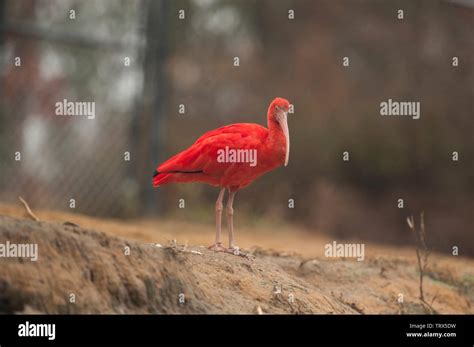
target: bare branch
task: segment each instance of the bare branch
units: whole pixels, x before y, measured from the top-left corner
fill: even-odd
[[[40,220],[32,211],[29,206],[27,202],[20,196],[19,199],[23,204],[26,210],[32,219],[39,222]]]
[[[63,44],[71,44],[100,49],[106,48],[113,50],[122,50],[139,49],[144,46],[143,40],[136,39],[132,40],[113,39],[102,37],[94,37],[89,34],[66,31],[58,29],[57,30],[25,22],[9,20],[2,24],[0,22],[0,32],[3,32],[7,34],[42,40],[54,41]]]

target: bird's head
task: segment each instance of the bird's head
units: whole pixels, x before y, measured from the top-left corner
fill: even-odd
[[[271,103],[268,110],[268,122],[274,122],[278,124],[282,131],[285,137],[286,141],[286,149],[285,160],[284,165],[287,166],[289,160],[290,142],[288,125],[287,120],[287,116],[289,111],[290,105],[289,101],[283,98],[276,97]]]

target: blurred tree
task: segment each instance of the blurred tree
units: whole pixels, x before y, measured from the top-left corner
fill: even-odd
[[[146,22],[145,31],[146,45],[144,55],[144,88],[138,116],[134,118],[132,133],[136,156],[135,176],[139,182],[141,201],[145,202],[145,213],[155,214],[160,207],[157,195],[153,190],[151,184],[152,175],[158,163],[165,159],[163,149],[166,133],[166,127],[164,115],[165,109],[166,91],[168,87],[164,70],[168,51],[168,37],[169,33],[168,20],[171,8],[169,2],[165,0],[148,0],[146,4]]]

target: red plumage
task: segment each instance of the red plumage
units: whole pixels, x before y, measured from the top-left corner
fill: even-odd
[[[192,145],[187,149],[179,153],[158,166],[152,183],[156,187],[169,183],[184,182],[199,182],[228,188],[232,191],[245,187],[261,175],[283,164],[285,160],[286,139],[281,128],[270,112],[268,118],[268,128],[252,123],[241,123],[225,126],[208,132],[203,135]],[[256,165],[252,167],[246,162],[218,162],[218,151],[227,148],[241,150],[256,150]]]

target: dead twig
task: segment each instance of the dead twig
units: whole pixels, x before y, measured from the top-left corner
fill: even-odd
[[[431,304],[426,301],[424,292],[423,287],[423,280],[426,273],[426,270],[430,253],[426,243],[426,233],[424,219],[424,212],[422,212],[420,216],[420,227],[416,228],[415,221],[413,216],[407,217],[407,223],[410,229],[414,232],[416,239],[416,250],[417,262],[419,270],[419,298],[422,303],[429,308],[432,313],[436,313],[436,311],[432,305],[437,296],[432,299]]]
[[[40,220],[32,211],[29,206],[27,202],[20,196],[19,195],[19,199],[23,204],[27,212],[32,219],[39,222]]]
[[[173,239],[165,246],[163,247],[166,249],[172,249],[175,251],[185,253],[189,253],[203,256],[203,253],[199,251],[191,249],[188,249],[188,244],[187,240],[183,246],[179,246],[176,240],[174,239]],[[162,247],[160,244],[159,247]]]

